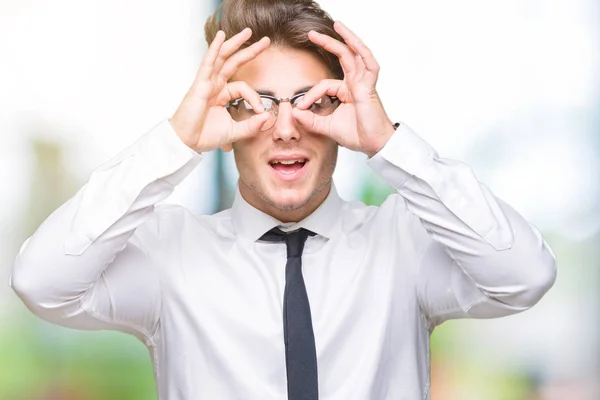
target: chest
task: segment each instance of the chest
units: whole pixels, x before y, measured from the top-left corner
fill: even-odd
[[[282,332],[282,319],[287,257],[285,243],[244,243],[211,243],[207,248],[193,247],[183,248],[176,264],[170,266],[161,279],[163,288],[163,311],[181,314],[180,323],[221,328],[224,332],[233,331],[268,337],[280,336]],[[389,250],[389,246],[379,246],[375,243],[369,243],[366,237],[359,235],[352,237],[342,237],[335,241],[317,237],[308,239],[302,257],[302,271],[310,305],[315,336],[327,337],[337,330],[342,329],[360,332],[377,326],[387,329],[391,320],[412,319],[417,308],[414,291],[414,283],[408,266],[403,264],[402,256]]]

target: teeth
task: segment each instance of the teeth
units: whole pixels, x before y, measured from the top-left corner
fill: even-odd
[[[291,165],[297,162],[300,163],[305,163],[306,161],[306,159],[296,159],[294,160],[277,160],[271,161],[271,164],[278,164],[278,163],[286,165]]]

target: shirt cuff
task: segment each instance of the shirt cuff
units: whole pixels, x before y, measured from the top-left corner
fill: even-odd
[[[419,171],[429,164],[437,155],[436,151],[405,124],[401,123],[397,130],[391,137],[386,144],[377,154],[366,162],[372,169],[395,189],[399,189]]]
[[[178,137],[168,119],[160,123],[152,129],[136,143],[134,151],[135,155],[142,163],[146,164],[147,179],[153,179],[164,178],[173,185],[179,184],[191,171],[189,168],[185,168],[185,174],[175,173],[189,163],[193,164],[192,170],[203,156],[189,147]]]

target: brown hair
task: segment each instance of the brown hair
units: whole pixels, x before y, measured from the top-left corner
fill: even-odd
[[[334,21],[315,1],[309,0],[224,0],[213,15],[207,19],[205,26],[205,35],[208,45],[212,42],[219,30],[223,30],[228,39],[248,27],[252,29],[252,37],[242,48],[250,45],[260,40],[263,36],[268,36],[271,40],[272,45],[307,51],[321,59],[337,79],[342,79],[344,75],[338,57],[311,42],[308,38],[308,32],[312,30],[325,34],[343,42],[342,38],[333,28]]]

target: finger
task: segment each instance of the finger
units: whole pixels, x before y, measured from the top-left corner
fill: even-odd
[[[329,136],[329,126],[330,116],[320,116],[313,113],[307,110],[301,110],[296,108],[292,110],[292,115],[300,125],[306,129],[311,132]]]
[[[347,45],[327,35],[319,33],[315,31],[310,31],[308,35],[310,40],[314,43],[322,47],[329,52],[337,56],[339,59],[343,69],[346,74],[351,74],[355,71],[354,54]]]
[[[202,62],[197,75],[197,79],[202,80],[209,80],[214,70],[214,65],[224,41],[225,37],[225,33],[222,31],[218,31],[213,41],[209,47],[205,56]]]
[[[328,79],[324,79],[311,88],[304,96],[301,102],[296,106],[300,109],[304,110],[311,106],[312,104],[320,98],[325,95],[334,96],[338,96],[339,90],[343,82],[342,80]]]
[[[260,132],[262,128],[271,116],[269,112],[255,115],[248,119],[243,121],[233,121],[232,134],[231,142],[233,142],[251,137],[256,135]]]
[[[365,73],[366,70],[367,72],[367,69],[361,56],[357,54],[355,56],[355,63],[357,70],[356,76],[364,77]]]
[[[230,152],[232,150],[233,146],[232,142],[227,144],[220,147],[220,149],[224,152]]]
[[[219,71],[227,58],[229,57],[243,45],[252,35],[252,31],[249,27],[244,29],[223,43],[217,59],[215,63],[215,70]]]
[[[339,21],[334,22],[334,28],[338,34],[340,34],[350,49],[360,56],[367,70],[374,72],[379,72],[380,67],[373,54],[371,51],[358,36],[342,23]]]
[[[224,105],[228,102],[235,99],[242,98],[248,102],[253,108],[256,113],[262,113],[264,110],[261,99],[258,93],[245,82],[243,81],[237,81],[226,84],[226,90],[221,93],[226,94],[226,98],[219,98],[218,104]]]
[[[236,53],[227,59],[220,71],[220,73],[227,81],[232,77],[239,67],[256,58],[257,56],[268,48],[270,44],[270,39],[264,36],[261,40],[242,50]]]

